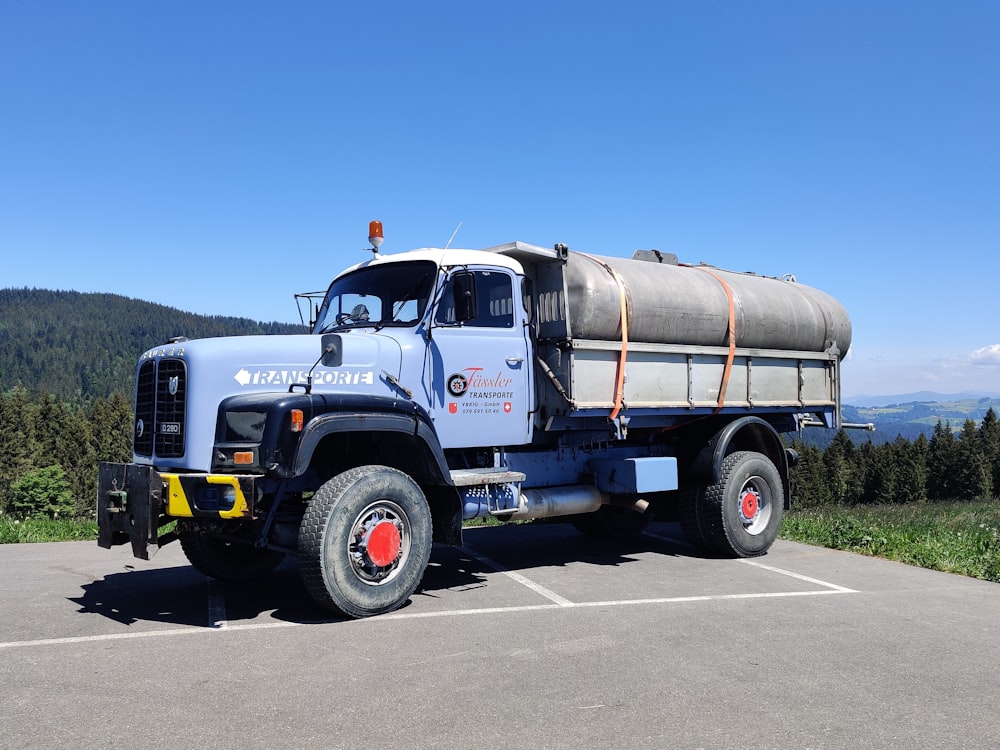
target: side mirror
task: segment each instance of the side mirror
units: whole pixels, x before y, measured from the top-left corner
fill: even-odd
[[[461,272],[453,276],[453,288],[456,322],[464,323],[476,318],[478,310],[476,291],[475,275],[471,272]]]
[[[338,367],[342,365],[343,361],[343,353],[341,335],[335,334],[324,334],[321,338],[321,353],[320,360],[325,367]]]

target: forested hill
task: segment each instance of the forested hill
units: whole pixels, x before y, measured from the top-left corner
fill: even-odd
[[[274,322],[268,323],[233,317],[196,315],[169,307],[113,294],[7,288],[0,290],[0,394],[21,385],[33,394],[54,394],[59,401],[80,403],[118,393],[131,397],[136,361],[141,352],[177,336],[192,338],[239,335],[303,333],[303,326]]]

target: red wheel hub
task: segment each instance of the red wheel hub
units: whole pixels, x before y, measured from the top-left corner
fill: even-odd
[[[741,498],[741,514],[748,520],[753,519],[759,511],[759,495],[756,491],[747,489],[743,494]]]
[[[384,567],[392,564],[398,557],[401,547],[402,538],[399,530],[395,524],[387,520],[383,520],[375,525],[368,533],[365,545],[366,556],[375,566]]]

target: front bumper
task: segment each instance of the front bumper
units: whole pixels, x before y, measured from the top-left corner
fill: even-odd
[[[260,480],[260,476],[161,473],[147,465],[101,462],[99,469],[99,483],[97,503],[98,545],[106,549],[131,542],[133,555],[140,559],[149,560],[162,546],[176,538],[173,532],[159,533],[160,528],[177,518],[234,519],[249,519],[255,517],[256,482]]]

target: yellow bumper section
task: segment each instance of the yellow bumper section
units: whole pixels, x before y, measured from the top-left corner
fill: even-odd
[[[247,485],[247,477],[226,475],[161,473],[161,478],[166,485],[165,514],[171,517],[189,517],[215,515],[222,519],[245,518],[252,517],[252,481]]]

